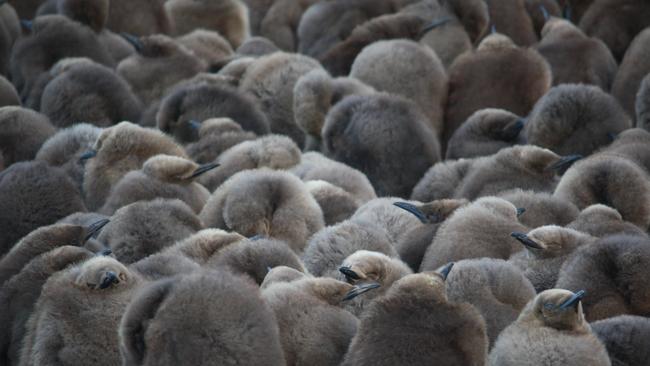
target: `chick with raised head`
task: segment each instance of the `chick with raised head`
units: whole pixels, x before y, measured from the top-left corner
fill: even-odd
[[[188,155],[195,161],[200,164],[205,164],[215,161],[219,155],[233,146],[245,141],[253,140],[258,136],[253,132],[244,130],[240,124],[229,118],[210,118],[200,123],[198,127],[198,141],[189,144],[185,146]]]
[[[285,134],[292,138],[299,146],[303,146],[305,138],[304,133],[297,125],[294,116],[293,103],[294,88],[299,78],[310,71],[321,68],[320,64],[315,60],[306,56],[281,52],[276,52],[256,59],[247,68],[239,84],[240,90],[256,98],[261,104],[262,110],[269,119],[271,132],[279,134]]]
[[[299,41],[297,34],[297,29],[303,13],[312,5],[318,2],[318,0],[275,0],[268,9],[260,23],[259,35],[269,39],[280,49],[287,52],[293,52],[297,50]]]
[[[107,23],[107,28],[116,33],[128,33],[140,36],[155,34],[170,34],[174,30],[171,18],[165,8],[165,0],[142,0],[138,1],[124,0],[110,0],[109,15]]]
[[[449,91],[445,113],[445,124],[444,141],[448,141],[454,131],[476,111],[487,108],[498,108],[506,110],[520,116],[526,116],[538,101],[551,87],[552,73],[549,65],[539,53],[533,49],[519,48],[508,38],[501,34],[496,33],[488,36],[483,40],[475,51],[470,51],[458,57],[448,70],[449,82]],[[509,70],[505,76],[503,70]]]
[[[650,30],[644,30],[637,35],[629,46],[619,66],[618,72],[611,90],[611,94],[617,99],[623,108],[631,117],[635,117],[635,102],[637,93],[641,91],[642,81],[647,74],[650,73],[650,62],[648,62],[650,55],[649,46],[650,48]]]
[[[275,170],[283,170],[291,168],[300,162],[300,150],[294,141],[287,136],[279,135],[267,135],[251,141],[244,141],[232,147],[225,151],[216,159],[216,163],[219,164],[219,169],[208,173],[199,179],[199,182],[211,191],[213,191],[223,184],[225,181],[238,172],[248,170],[263,168],[267,168]]]
[[[486,323],[486,330],[490,347],[492,347],[501,331],[516,320],[520,312],[536,295],[535,290],[530,282],[518,268],[504,260],[487,258],[464,260],[454,263],[454,267],[447,278],[446,283],[446,292],[450,301],[461,303],[465,302],[471,304],[481,313]]]
[[[364,48],[355,59],[350,71],[350,77],[356,78],[379,91],[402,96],[416,103],[429,120],[428,126],[438,135],[442,133],[444,125],[443,117],[447,94],[447,78],[444,67],[434,51],[427,47],[408,40],[388,40],[376,42]],[[410,67],[403,67],[406,63]],[[406,84],[404,80],[411,80]]]
[[[602,319],[625,314],[647,316],[650,312],[650,287],[646,280],[647,269],[650,264],[650,239],[637,235],[625,235],[621,234],[605,237],[590,245],[581,246],[562,266],[556,286],[574,291],[578,288],[582,288],[594,295],[585,299],[584,304],[587,320],[591,322]]]
[[[495,366],[509,366],[548,365],[552,364],[565,365],[579,365],[610,366],[610,361],[606,349],[592,331],[585,318],[582,307],[582,298],[586,296],[584,291],[573,292],[560,289],[551,289],[541,293],[526,305],[516,322],[509,326],[502,332],[490,353],[489,364]],[[600,296],[595,293],[585,298]]]
[[[554,196],[573,203],[581,210],[591,205],[601,203],[616,209],[625,221],[629,221],[644,230],[650,229],[650,182],[647,172],[635,163],[625,158],[606,154],[591,156],[573,166],[563,175],[554,192]]]
[[[574,221],[567,225],[567,227],[590,235],[596,237],[603,237],[615,234],[625,234],[647,236],[646,232],[636,225],[624,220],[620,213],[615,209],[602,204],[594,204],[583,209],[579,214]]]
[[[518,208],[511,203],[502,199],[494,197],[484,197],[456,210],[447,220],[442,223],[435,237],[424,255],[420,269],[421,272],[435,270],[446,263],[463,259],[469,259],[487,257],[507,260],[511,255],[521,250],[521,245],[509,235],[515,231],[519,232],[527,230],[518,220]]]
[[[200,215],[202,222],[208,227],[233,230],[247,237],[261,235],[285,241],[297,253],[301,253],[312,235],[324,227],[324,223],[322,211],[301,180],[288,172],[265,169],[254,169],[240,172],[232,176],[217,189],[208,200]]]
[[[110,193],[111,188],[125,175],[130,171],[140,169],[143,163],[151,157],[160,154],[172,155],[186,158],[187,156],[183,148],[177,144],[169,137],[157,130],[144,128],[128,122],[123,122],[103,130],[95,142],[92,149],[83,154],[80,158],[86,161],[83,185],[86,203],[89,209],[96,210],[102,206]]]
[[[366,310],[342,364],[346,366],[387,365],[420,365],[429,364],[434,360],[445,365],[466,365],[476,366],[485,365],[488,347],[485,322],[479,312],[471,304],[453,302],[447,297],[445,281],[453,264],[444,267],[440,273],[431,272],[408,275],[395,283],[384,296],[375,300]],[[394,334],[400,335],[397,339]]]
[[[645,364],[650,356],[648,349],[650,334],[650,321],[647,317],[623,315],[597,321],[590,325],[592,330],[606,347],[613,366],[641,366]]]
[[[172,245],[176,242],[190,236],[203,228],[201,221],[190,207],[178,199],[157,199],[150,201],[138,201],[118,209],[113,215],[110,222],[104,228],[97,239],[112,250],[116,258],[123,263],[130,264]]]
[[[515,189],[503,192],[497,196],[512,203],[517,207],[526,209],[519,217],[519,221],[526,226],[532,229],[547,225],[551,225],[566,226],[575,220],[580,215],[580,210],[572,203],[554,196],[552,193],[542,192],[538,192],[531,190]]]
[[[510,235],[520,242],[525,249],[511,256],[509,261],[520,269],[530,281],[538,293],[555,287],[561,267],[578,247],[594,243],[597,239],[587,234],[568,228],[553,225],[549,225],[536,228],[526,234],[522,232],[514,232]]]
[[[46,116],[30,109],[12,106],[0,107],[0,152],[3,158],[3,163],[6,168],[16,162],[33,160],[41,147],[50,137],[56,133],[56,129]]]
[[[211,194],[205,187],[195,182],[197,178],[213,169],[218,168],[216,163],[200,165],[181,157],[161,154],[151,157],[145,162],[140,170],[132,171],[128,173],[114,185],[105,203],[99,211],[110,216],[119,208],[138,201],[148,201],[158,198],[179,199],[185,203],[198,215]]]
[[[443,199],[421,204],[413,204],[406,202],[395,202],[394,205],[405,210],[410,213],[420,220],[421,224],[410,228],[405,235],[401,236],[395,245],[395,248],[401,260],[408,264],[414,271],[418,271],[420,267],[421,263],[427,249],[432,242],[441,224],[455,211],[459,208],[469,203],[466,199]]]
[[[496,153],[505,148],[519,144],[523,144],[524,140],[521,134],[525,123],[524,119],[514,114],[502,109],[487,108],[477,111],[466,120],[451,136],[447,144],[445,159],[450,159],[471,158],[491,155]]]
[[[559,154],[579,154],[586,156],[611,142],[611,135],[615,135],[632,127],[631,120],[613,97],[598,87],[579,84],[569,84],[554,87],[538,102],[528,118],[525,127],[525,133],[528,143],[549,149]]]
[[[280,338],[287,365],[339,365],[357,329],[358,320],[354,315],[343,309],[344,302],[352,299],[379,286],[378,284],[372,283],[356,286],[330,278],[305,278],[286,283],[281,282],[272,284],[264,289],[262,293],[264,299],[274,311],[280,331]]]
[[[41,295],[28,322],[20,362],[25,365],[40,364],[78,365],[90,362],[97,365],[113,365],[121,363],[120,357],[117,331],[122,315],[134,292],[142,282],[138,275],[113,258],[106,256],[97,256],[80,264],[57,273],[49,278],[42,289]]]
[[[248,13],[248,9],[244,2],[239,0],[171,0],[164,3],[165,9],[169,14],[174,26],[175,33],[179,35],[187,34],[198,28],[216,31],[227,39],[232,46],[236,48],[244,42],[250,35],[250,30]]]
[[[407,196],[428,167],[440,160],[440,147],[435,134],[430,127],[429,120],[420,110],[415,103],[398,96],[379,93],[365,96],[349,96],[332,108],[328,114],[322,131],[324,155],[342,162],[365,173],[379,196]]]
[[[87,211],[79,192],[73,183],[61,169],[50,166],[43,162],[32,161],[13,164],[12,166],[0,172],[0,233],[0,255],[6,253],[21,238],[39,227],[52,224],[62,218],[79,211]]]
[[[264,302],[257,286],[242,278],[224,271],[206,271],[193,273],[179,278],[157,281],[137,292],[125,312],[119,327],[119,344],[123,365],[175,365],[186,362],[199,366],[218,364],[266,365],[277,366],[285,364],[277,325],[269,305]]]

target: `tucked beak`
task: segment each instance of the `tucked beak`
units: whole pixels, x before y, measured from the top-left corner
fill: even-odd
[[[526,211],[526,209],[524,208],[517,208],[516,212],[516,216],[519,217],[525,213]]]
[[[567,169],[574,163],[579,160],[583,158],[583,156],[582,155],[574,154],[576,155],[571,155],[565,156],[561,158],[548,168],[557,171],[562,171]]]
[[[451,263],[446,264],[440,271],[439,273],[445,282],[454,265],[454,262],[449,262]]]
[[[117,276],[114,272],[110,271],[109,271],[104,274],[104,275],[101,281],[99,289],[105,289],[109,287],[113,284],[115,284],[119,283],[119,280]]]
[[[202,125],[202,123],[196,120],[189,120],[188,123],[192,129],[198,131]]]
[[[414,215],[423,223],[427,223],[428,221],[426,215],[418,208],[414,205],[406,202],[394,202],[393,205],[400,208],[405,210],[410,213]]]
[[[339,272],[341,272],[347,279],[352,280],[356,280],[354,281],[361,279],[361,277],[354,271],[349,267],[346,267],[344,266],[339,268]]]
[[[541,4],[539,6],[542,13],[545,21],[547,21],[549,20],[550,16],[547,10],[544,6],[545,5]]]
[[[197,177],[213,169],[214,169],[221,165],[218,163],[209,163],[199,166],[188,178],[188,179],[192,179]]]
[[[418,38],[420,38],[423,36],[431,30],[437,27],[445,24],[452,20],[452,18],[448,17],[443,17],[445,18],[435,20],[428,24],[423,28],[421,30]]]
[[[262,240],[260,239],[265,239],[266,237],[266,236],[262,234],[259,234],[248,238],[248,240],[253,241]]]
[[[349,291],[343,299],[342,301],[349,301],[362,294],[369,291],[380,287],[380,283],[371,282],[373,283],[367,283],[355,286],[354,287],[353,289]]]
[[[142,41],[137,37],[131,34],[124,32],[120,33],[120,34],[125,40],[131,44],[138,53],[142,51],[143,47]]]
[[[91,158],[93,158],[97,155],[97,151],[95,150],[89,150],[80,156],[79,161],[83,162]]]
[[[20,23],[21,25],[26,31],[31,32],[33,29],[33,22],[29,20],[20,20]]]
[[[105,248],[107,249],[104,249],[100,252],[97,254],[100,256],[110,256],[112,254],[112,250],[109,248]]]
[[[543,246],[531,239],[525,234],[520,232],[512,232],[511,236],[527,247],[534,249],[538,249],[541,250],[545,249],[544,246]]]
[[[566,309],[570,307],[576,306],[586,294],[585,290],[580,290],[560,305],[559,304],[559,309]]]
[[[499,131],[498,136],[501,140],[506,141],[513,141],[519,136],[525,125],[525,120],[522,118],[520,118],[508,124]]]
[[[84,239],[84,243],[90,239],[95,237],[100,233],[104,226],[105,226],[111,221],[108,219],[102,219],[88,226],[86,235]]]

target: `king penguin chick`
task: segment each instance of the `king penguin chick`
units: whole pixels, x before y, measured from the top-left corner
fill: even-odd
[[[510,256],[522,249],[520,245],[510,234],[515,231],[519,232],[528,230],[517,220],[519,210],[512,203],[496,197],[483,197],[466,206],[457,209],[440,227],[433,241],[427,250],[421,264],[420,272],[435,270],[446,263],[463,259],[467,259],[487,257],[507,260]]]
[[[5,168],[16,162],[25,161],[34,159],[37,153],[46,140],[56,133],[56,129],[50,122],[46,116],[30,109],[12,106],[0,107],[0,154],[2,155]]]
[[[98,256],[50,277],[43,287],[41,295],[29,320],[21,357],[21,364],[47,364],[76,365],[88,362],[98,365],[114,365],[120,363],[117,328],[123,313],[135,290],[142,281],[137,275],[113,258],[105,256]]]
[[[406,235],[401,236],[395,247],[400,259],[406,263],[415,271],[419,270],[422,260],[427,249],[432,242],[441,224],[454,212],[459,208],[469,203],[466,199],[443,199],[421,204],[413,204],[406,202],[397,202],[393,205],[408,211],[421,221],[421,225],[410,228]]]
[[[157,281],[137,292],[125,312],[119,327],[119,342],[123,365],[168,366],[186,362],[193,365],[202,366],[222,364],[260,365],[279,366],[285,364],[277,326],[271,309],[263,300],[257,287],[244,279],[224,271],[206,271],[193,273],[179,278]]]
[[[218,32],[204,29],[197,29],[189,33],[175,39],[181,44],[192,51],[197,56],[208,65],[216,65],[230,59],[234,56],[234,50],[230,43],[220,34]]]
[[[197,214],[201,211],[210,195],[209,191],[201,185],[195,182],[198,177],[219,166],[215,163],[200,166],[193,162],[184,158],[162,154],[151,157],[144,163],[141,170],[133,171],[126,174],[120,181],[116,183],[102,208],[98,211],[104,214],[111,215],[119,208],[138,201],[148,201],[158,198],[179,199],[185,203]]]
[[[139,1],[121,0],[110,0],[109,15],[107,24],[107,28],[117,33],[129,33],[139,36],[143,36],[153,34],[170,34],[173,29],[173,25],[169,15],[165,9],[165,0],[143,0]]]
[[[569,84],[554,87],[538,102],[528,118],[525,128],[525,132],[528,143],[549,149],[559,154],[579,154],[586,156],[611,142],[611,134],[617,134],[632,127],[631,121],[615,99],[604,91],[597,87],[580,84]]]
[[[447,94],[447,78],[444,67],[435,52],[429,48],[411,41],[403,40],[389,40],[376,42],[364,48],[355,59],[350,71],[350,77],[356,78],[379,91],[402,96],[416,103],[429,120],[428,126],[432,128],[438,137],[442,132],[444,125],[443,120]],[[404,83],[404,80],[412,80],[408,83]],[[410,67],[403,67],[406,63]]]
[[[217,255],[219,251],[232,244],[247,239],[243,236],[234,232],[228,232],[218,229],[204,229],[193,234],[160,252],[162,254],[178,256],[184,257],[202,266],[206,264],[212,257]]]
[[[254,169],[240,172],[232,176],[217,189],[208,200],[200,215],[202,222],[208,227],[233,230],[245,236],[264,235],[268,237],[283,240],[298,254],[302,253],[308,239],[319,230],[325,226],[322,211],[303,183],[295,176],[287,172],[264,169]]]
[[[631,116],[635,116],[635,98],[644,78],[650,71],[650,62],[648,61],[650,56],[650,29],[641,32],[637,35],[629,46],[621,62],[613,85],[610,93],[617,99],[625,111]]]
[[[339,270],[338,279],[357,286],[362,286],[374,283],[381,285],[378,289],[365,296],[353,299],[345,305],[346,310],[359,317],[373,300],[381,296],[397,281],[403,277],[413,273],[413,271],[403,262],[398,258],[392,258],[382,253],[364,250],[359,250],[346,258],[341,264]]]
[[[52,224],[62,218],[79,211],[87,211],[79,192],[71,181],[61,169],[50,166],[43,162],[32,161],[13,164],[12,166],[0,172],[0,233],[0,256],[5,253],[21,238],[39,227]]]
[[[446,281],[446,292],[450,301],[461,303],[466,302],[474,306],[482,315],[486,323],[486,331],[491,349],[501,331],[516,320],[521,310],[525,307],[527,303],[535,297],[536,293],[530,282],[518,268],[504,260],[487,258],[464,260],[456,262]]]
[[[89,209],[95,210],[101,207],[110,193],[110,189],[125,175],[130,171],[139,169],[146,160],[153,156],[160,154],[172,155],[186,158],[187,156],[183,148],[173,142],[170,138],[159,131],[138,126],[128,122],[123,122],[103,130],[91,149],[80,158],[86,160],[83,186],[87,205]]]
[[[596,238],[569,228],[551,225],[536,228],[527,234],[520,232],[514,232],[510,234],[523,245],[525,250],[512,255],[509,261],[520,269],[530,281],[538,293],[555,287],[560,269],[563,264],[578,247],[591,244],[596,241]]]
[[[375,283],[355,286],[337,280],[326,278],[305,278],[287,283],[275,283],[263,290],[262,294],[265,300],[274,311],[280,331],[280,338],[287,365],[315,365],[320,366],[339,365],[357,329],[358,321],[354,315],[341,308],[344,302],[352,299],[379,286]]]
[[[310,71],[321,68],[320,64],[315,60],[303,55],[277,52],[272,54],[263,56],[257,59],[248,67],[239,84],[240,90],[255,97],[261,104],[263,111],[269,119],[271,132],[287,135],[293,139],[299,146],[303,146],[305,138],[304,134],[296,124],[293,109],[293,93],[295,85],[299,78]]]
[[[162,199],[157,199],[150,201],[140,201],[132,203],[117,210],[111,218],[111,222],[104,228],[98,237],[99,241],[111,249],[117,259],[121,262],[127,264],[133,263],[195,233],[203,228],[201,222],[194,212],[184,203],[177,199],[168,200]]]
[[[601,239],[593,244],[582,246],[563,264],[555,287],[573,290],[582,288],[594,295],[587,298],[584,303],[587,320],[591,322],[602,319],[625,314],[647,316],[650,312],[650,287],[646,280],[647,269],[650,264],[650,238],[635,235],[613,235]]]
[[[448,70],[449,80],[449,91],[445,115],[445,124],[444,141],[448,141],[454,131],[476,111],[487,108],[498,108],[506,110],[520,116],[526,116],[537,102],[551,87],[552,73],[549,65],[539,53],[532,49],[519,48],[508,38],[498,33],[488,36],[483,40],[475,51],[470,51],[458,57]],[[502,70],[509,70],[508,74],[504,76]]]
[[[79,122],[85,122],[102,127],[106,127],[124,121],[139,121],[142,107],[140,102],[131,91],[129,85],[111,69],[107,67],[89,60],[84,60],[65,67],[59,67],[57,63],[50,72],[55,76],[43,90],[40,103],[41,112],[49,117],[54,125],[60,127],[66,127]]]
[[[647,236],[646,232],[637,226],[624,220],[619,212],[615,209],[602,204],[594,204],[583,209],[574,221],[567,225],[567,227],[599,238],[615,234],[623,234]]]
[[[650,229],[650,182],[647,172],[632,161],[620,157],[604,154],[602,155],[595,155],[577,163],[565,173],[555,189],[554,196],[573,203],[580,209],[599,203],[607,205],[617,210],[625,221],[631,222],[644,230]]]
[[[238,172],[246,170],[265,168],[276,170],[283,170],[291,168],[300,162],[300,150],[294,141],[287,136],[279,135],[267,135],[251,141],[244,141],[232,147],[225,151],[216,159],[216,163],[220,165],[218,169],[208,173],[199,178],[199,182],[212,192],[220,186],[229,178]]]
[[[172,20],[176,35],[182,35],[188,33],[198,28],[216,31],[227,39],[234,48],[239,47],[250,35],[250,30],[248,14],[248,9],[242,1],[238,0],[221,0],[217,1],[203,0],[198,1],[184,0],[171,0],[164,3],[165,9],[169,14]]]
[[[519,221],[525,226],[531,228],[535,228],[547,225],[551,225],[566,226],[576,219],[580,215],[580,210],[572,203],[554,196],[550,193],[544,192],[536,192],[532,190],[513,189],[508,191],[503,192],[497,196],[506,200],[520,208],[526,208],[519,217]]]
[[[398,96],[379,93],[365,96],[349,96],[332,108],[328,114],[322,131],[323,141],[323,150],[326,156],[344,163],[365,173],[379,196],[407,196],[428,167],[440,160],[440,147],[435,134],[430,128],[429,120],[419,109],[415,103]]]
[[[260,286],[261,289],[264,290],[274,284],[279,283],[286,283],[309,277],[310,275],[292,268],[284,266],[279,266],[271,269],[264,278],[264,280]]]
[[[599,39],[586,36],[580,29],[569,21],[554,17],[547,21],[542,30],[542,38],[540,42],[535,48],[547,61],[551,66],[553,77],[553,85],[566,84],[587,84],[596,85],[606,92],[610,90],[617,72],[618,67],[617,62],[605,44]]]
[[[604,346],[593,333],[583,314],[581,299],[586,295],[584,291],[573,292],[559,289],[552,289],[543,292],[538,295],[524,308],[516,322],[505,329],[499,337],[490,354],[489,363],[492,366],[563,365],[609,366],[610,362],[607,352]],[[599,297],[595,292],[591,297]]]
[[[362,317],[359,326],[345,357],[344,366],[425,365],[435,360],[442,365],[457,365],[478,366],[485,365],[488,347],[485,322],[479,312],[472,306],[467,303],[457,303],[449,300],[445,291],[445,281],[453,263],[444,267],[440,273],[430,272],[409,275],[394,283],[386,294],[372,303]],[[397,342],[394,334],[400,334]]]
[[[477,111],[466,120],[451,136],[447,144],[445,159],[450,159],[471,158],[495,154],[504,148],[510,147],[519,144],[523,144],[524,140],[520,133],[524,127],[524,120],[517,115],[501,109],[488,108]]]
[[[310,274],[319,277],[339,278],[339,269],[343,261],[348,257],[358,251],[368,251],[384,254],[391,258],[399,258],[384,228],[372,221],[356,220],[347,220],[340,223],[322,229],[311,237],[302,257],[305,266]]]
[[[211,118],[201,122],[198,131],[198,141],[186,145],[187,154],[195,161],[200,164],[205,164],[215,161],[219,155],[233,146],[245,141],[254,140],[257,135],[252,132],[244,130],[241,125],[229,118]]]
[[[613,366],[643,366],[650,357],[648,350],[650,335],[650,319],[645,317],[624,315],[598,321],[591,324],[592,330],[605,346],[609,354]]]
[[[277,0],[272,3],[261,22],[259,34],[273,42],[280,49],[287,52],[293,52],[297,50],[299,40],[297,34],[297,29],[302,16],[306,9],[319,0]]]

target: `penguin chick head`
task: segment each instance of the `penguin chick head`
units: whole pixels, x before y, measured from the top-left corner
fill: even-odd
[[[243,132],[242,126],[230,118],[224,117],[220,118],[211,118],[204,121],[200,123],[198,132],[199,138],[202,138],[213,134],[220,135],[229,132]]]
[[[96,256],[81,264],[76,270],[75,285],[81,288],[88,289],[92,291],[107,290],[105,289],[115,288],[126,285],[131,279],[131,275],[126,267],[115,259],[108,256]]]
[[[567,169],[574,163],[583,157],[579,155],[573,155],[561,156],[547,149],[529,145],[523,145],[521,146],[515,146],[509,149],[505,149],[498,153],[499,160],[515,162],[519,164],[525,169],[546,175],[553,175],[559,172],[561,173]]]
[[[469,201],[465,199],[443,199],[441,200],[437,200],[422,204],[413,204],[406,202],[395,202],[394,205],[405,210],[414,215],[424,224],[436,224],[442,222],[447,218],[457,209],[469,203]]]
[[[551,289],[542,292],[536,296],[522,312],[519,318],[529,321],[533,321],[539,326],[551,327],[560,330],[584,332],[588,332],[588,325],[584,317],[581,300],[585,295],[585,291],[572,292],[564,289]]]
[[[515,48],[517,47],[511,39],[505,35],[498,33],[493,33],[484,38],[480,43],[476,51],[495,50],[507,48]]]
[[[191,183],[193,179],[219,166],[219,164],[215,163],[206,164],[200,166],[192,161],[181,157],[161,154],[151,157],[143,164],[142,171],[149,176],[169,183],[184,184]]]
[[[525,208],[517,208],[515,205],[508,201],[497,197],[487,196],[489,197],[483,197],[470,204],[475,207],[477,206],[488,211],[496,217],[506,218],[511,220],[516,221],[521,214],[525,212]]]
[[[349,284],[335,279],[327,278],[307,278],[298,281],[303,281],[300,285],[306,287],[308,292],[320,299],[332,305],[341,305],[342,302],[348,301],[367,292],[380,287],[380,284],[373,282],[369,282],[358,285]]]
[[[543,38],[552,33],[557,34],[557,36],[560,36],[577,32],[581,33],[581,30],[569,21],[561,18],[555,17],[551,17],[545,24],[541,31],[541,36]]]
[[[411,272],[404,263],[389,257],[382,253],[364,250],[359,250],[346,258],[339,270],[347,283],[355,285],[367,283],[378,283],[382,285],[389,284]]]
[[[453,266],[453,262],[442,267],[436,271],[430,271],[407,275],[395,282],[388,290],[385,297],[414,297],[423,298],[444,304],[448,301],[445,282],[447,277]]]
[[[476,112],[467,120],[475,130],[475,134],[479,136],[487,136],[495,140],[511,142],[517,140],[525,124],[525,120],[517,115],[502,109],[486,108]]]
[[[588,236],[575,230],[553,225],[538,227],[527,234],[514,232],[510,235],[518,240],[532,255],[538,258],[553,258],[569,254],[578,246],[586,240]]]

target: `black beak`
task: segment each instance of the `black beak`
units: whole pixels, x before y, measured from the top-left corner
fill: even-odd
[[[585,290],[580,290],[559,306],[559,309],[565,309],[571,307],[576,306],[585,295],[586,294]]]
[[[550,16],[547,10],[544,6],[545,5],[541,4],[539,6],[542,13],[545,21],[547,21],[549,20]]]
[[[107,249],[103,249],[101,252],[97,253],[97,255],[102,256],[110,256],[112,254],[112,250],[109,248],[105,248]]]
[[[529,238],[526,234],[518,232],[512,232],[511,236],[527,247],[534,249],[544,250],[544,247],[540,245],[540,244]]]
[[[115,284],[119,283],[119,280],[114,272],[110,271],[107,271],[101,281],[99,289],[105,289],[109,287],[113,284]]]
[[[346,278],[353,280],[357,280],[361,279],[359,275],[354,271],[349,268],[351,267],[340,267],[339,270]]]
[[[209,163],[200,166],[190,175],[188,179],[192,179],[197,177],[213,169],[214,169],[221,165],[218,163]]]
[[[440,271],[439,273],[445,282],[454,265],[454,262],[449,262],[451,263],[446,264]]]
[[[518,208],[517,207],[516,212],[517,217],[519,217],[525,213],[526,211],[526,209],[524,208]]]
[[[94,238],[99,234],[103,227],[107,225],[110,221],[109,219],[103,219],[93,223],[89,226],[87,228],[87,232],[84,241],[85,242],[92,238]]]
[[[380,287],[380,283],[367,283],[355,286],[354,287],[354,288],[348,292],[342,301],[347,301],[351,300],[360,295],[364,293],[377,288]]]
[[[200,128],[202,124],[202,123],[196,120],[189,120],[188,123],[192,129],[198,131]]]
[[[513,141],[519,136],[525,125],[525,121],[522,117],[513,122],[509,123],[498,132],[498,136],[501,140],[506,141]]]
[[[428,24],[421,30],[418,38],[419,38],[423,37],[426,33],[433,29],[437,27],[445,24],[452,20],[452,18],[448,17],[443,17],[445,18],[435,20]]]
[[[582,155],[574,154],[576,155],[571,155],[565,156],[560,159],[548,168],[554,170],[559,171],[564,171],[569,168],[572,164],[579,160],[583,158],[583,156]]]
[[[124,32],[123,32],[119,34],[121,36],[134,47],[135,51],[139,53],[142,51],[143,47],[142,41],[137,37],[131,34]]]
[[[414,205],[406,202],[394,202],[393,205],[400,208],[405,210],[410,213],[414,215],[423,223],[427,223],[428,221],[426,215],[418,208]]]
[[[253,241],[262,240],[260,239],[265,239],[266,237],[266,236],[262,234],[258,234],[258,235],[253,236],[249,238],[248,239],[248,240]]]
[[[33,29],[33,22],[29,20],[20,20],[20,23],[24,30],[31,32]]]
[[[89,150],[82,155],[80,156],[79,161],[82,162],[89,159],[94,157],[97,155],[97,151],[95,150]]]

